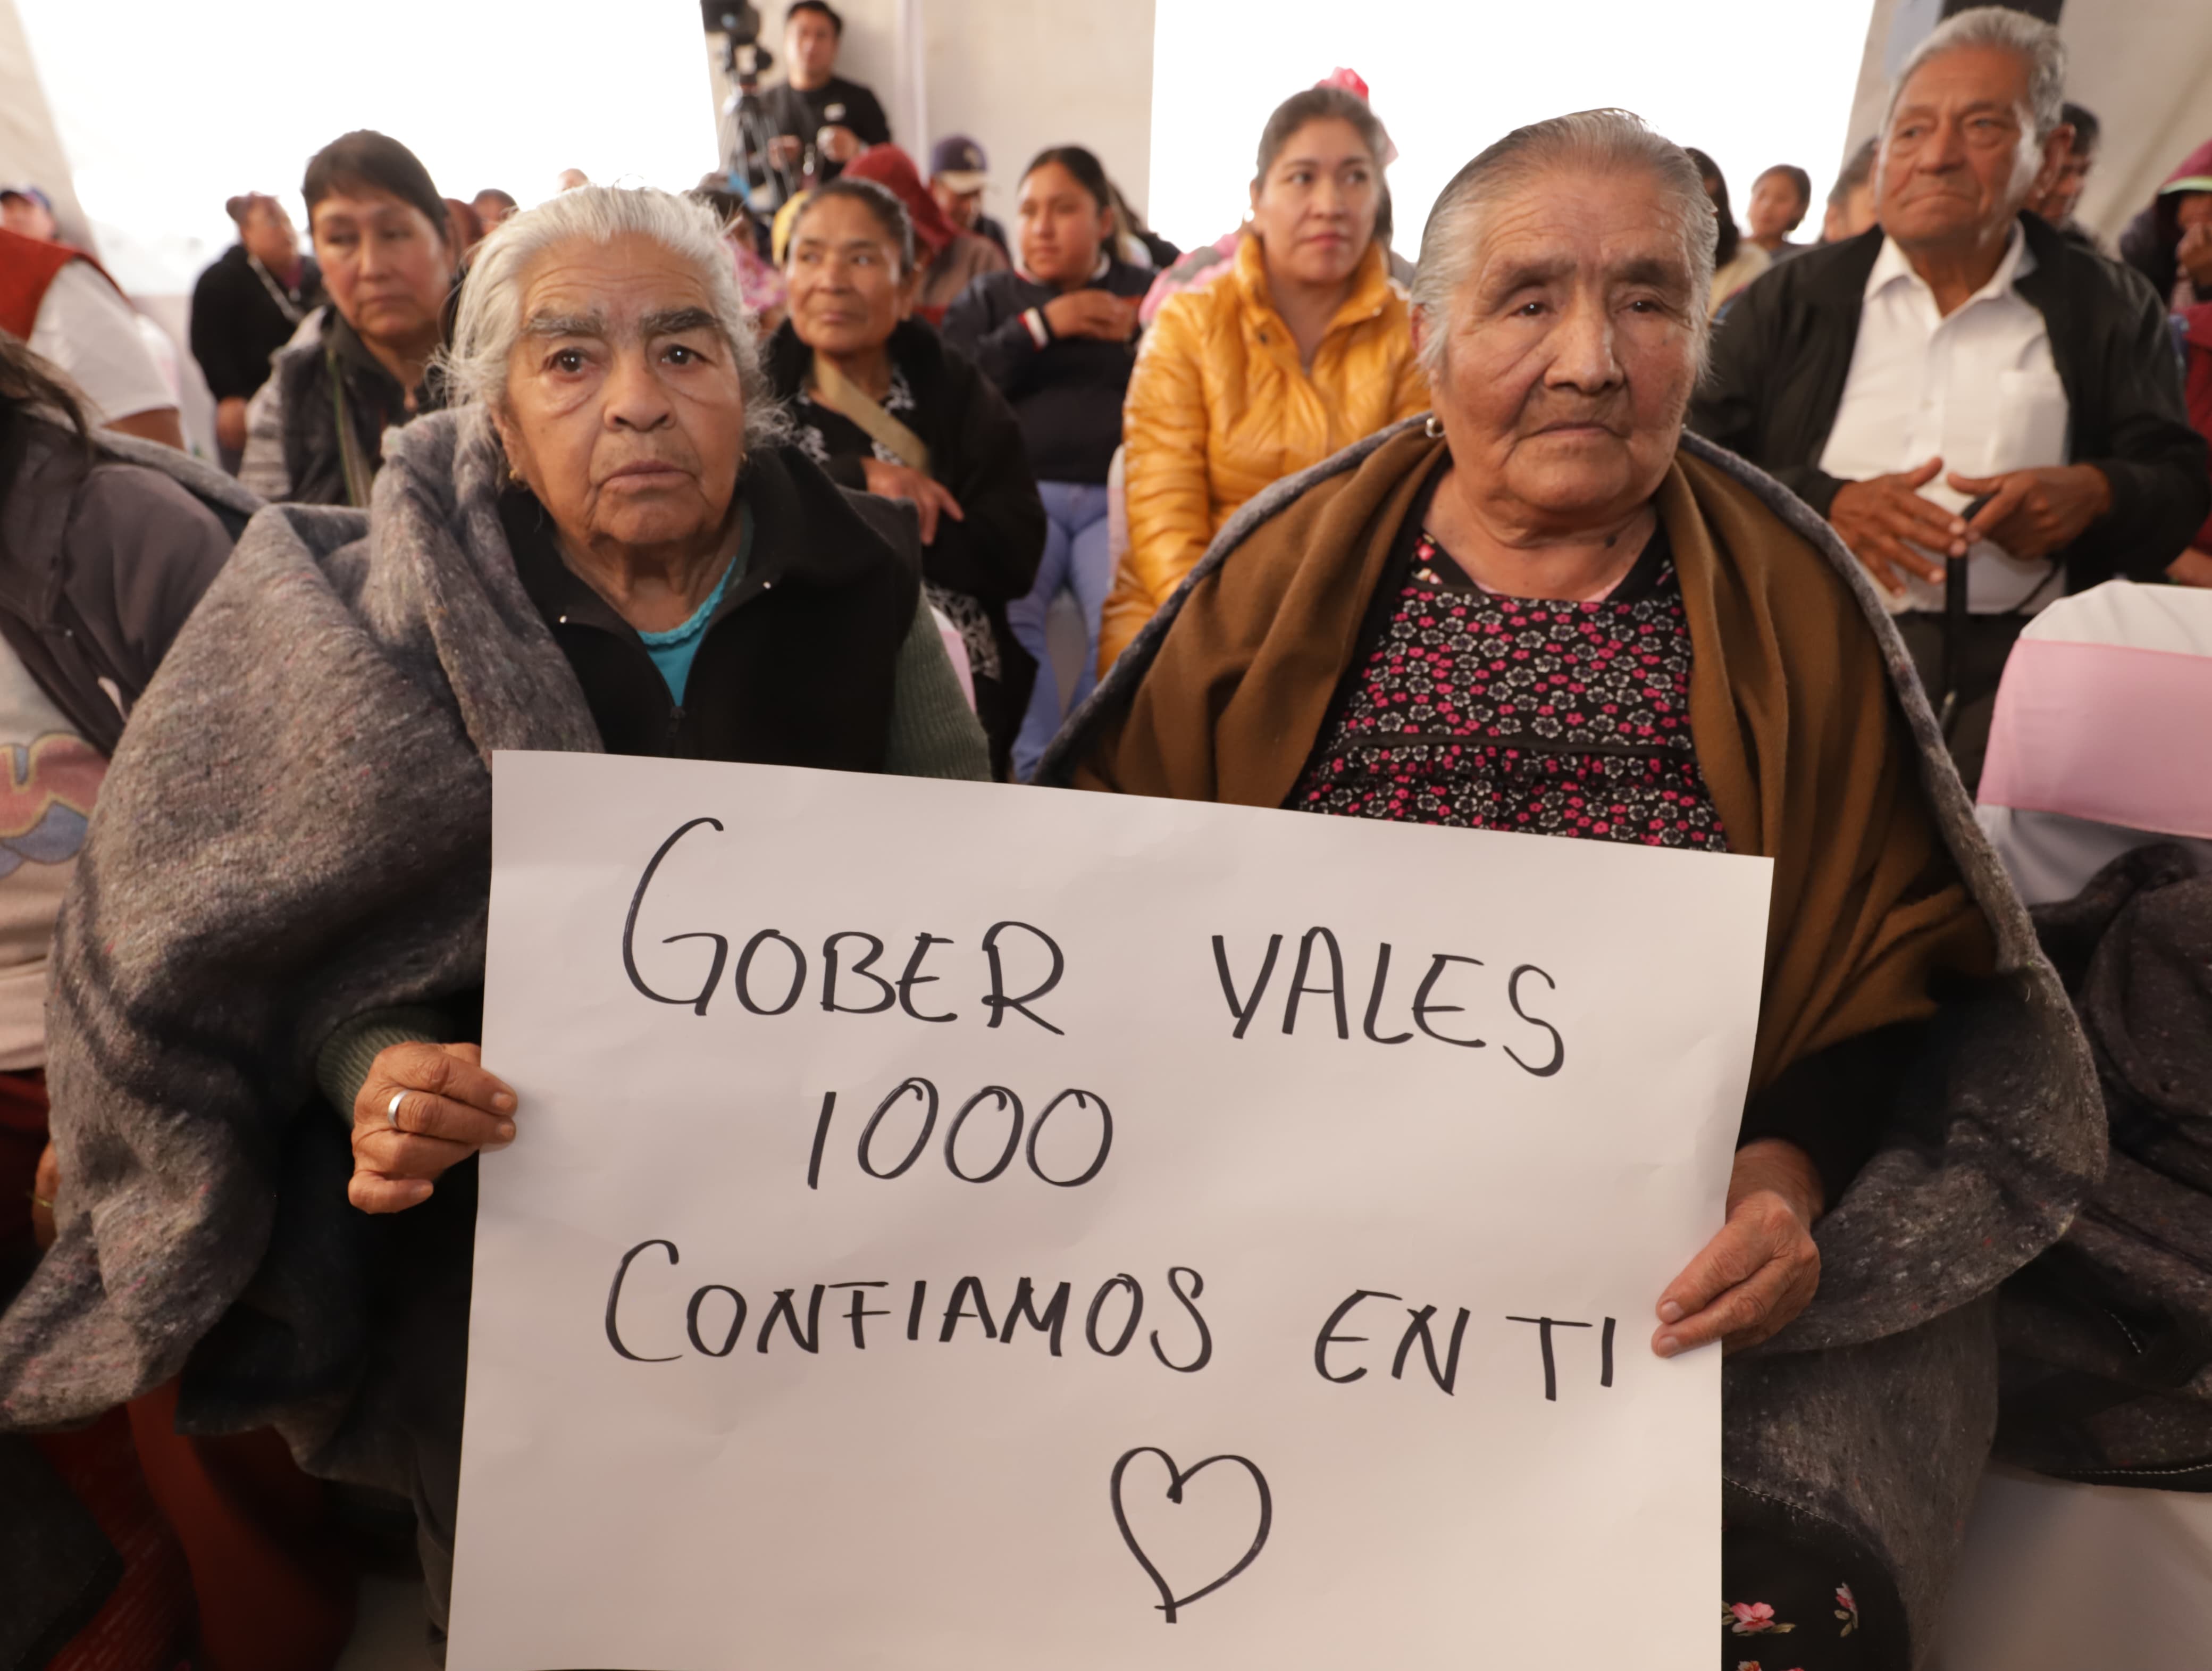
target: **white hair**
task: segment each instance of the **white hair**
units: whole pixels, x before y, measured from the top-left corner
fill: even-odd
[[[1893,84],[1882,125],[1885,137],[1903,90],[1917,70],[1931,59],[1947,52],[1966,49],[1994,49],[2009,52],[2021,59],[2027,71],[2027,120],[2023,148],[2037,146],[2063,123],[2067,54],[2058,30],[2051,24],[2003,6],[1986,5],[1960,12],[1936,27],[1910,54]]]
[[[512,351],[523,331],[524,278],[538,255],[573,240],[605,246],[626,234],[646,238],[690,264],[702,285],[739,377],[744,404],[747,444],[758,445],[779,439],[787,425],[760,361],[751,319],[738,289],[732,258],[715,214],[702,204],[655,189],[584,185],[506,219],[475,248],[461,289],[452,343],[441,357],[453,405],[480,404],[505,410]]]
[[[1698,168],[1682,149],[1656,132],[1639,117],[1623,109],[1605,108],[1571,113],[1519,128],[1491,145],[1462,168],[1440,193],[1425,229],[1411,301],[1425,319],[1420,362],[1433,384],[1444,371],[1451,303],[1474,264],[1485,212],[1545,173],[1577,170],[1608,173],[1638,170],[1649,175],[1675,221],[1692,282],[1690,305],[1698,368],[1702,371],[1710,335],[1708,312],[1718,231],[1716,210],[1706,194]]]

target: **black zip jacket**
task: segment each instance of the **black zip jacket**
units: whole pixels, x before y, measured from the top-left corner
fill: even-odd
[[[2017,289],[2046,319],[2056,369],[2070,404],[2070,461],[2097,465],[2111,483],[2112,507],[2063,552],[2069,591],[2081,591],[2116,576],[2154,580],[2185,547],[2212,507],[2212,477],[2205,441],[2190,424],[2165,309],[2136,273],[2071,243],[2033,214],[2021,216],[2035,265]],[[1688,427],[1769,471],[1825,516],[1841,483],[1818,468],[1840,403],[1855,349],[1865,289],[1886,235],[1879,227],[1854,240],[1810,250],[1759,278],[1737,298],[1715,333],[1711,368],[1689,410]]]
[[[901,507],[842,491],[794,448],[769,448],[750,453],[739,487],[750,519],[743,564],[708,622],[678,704],[635,630],[560,557],[546,513],[525,487],[504,494],[500,508],[520,579],[574,669],[610,753],[880,771],[891,719],[897,653],[915,619],[920,580],[913,514]]]
[[[192,294],[189,334],[191,350],[216,400],[251,397],[270,375],[272,357],[291,340],[301,317],[323,302],[319,273],[313,259],[303,260],[298,289],[289,295],[299,313],[289,316],[269,290],[242,245],[234,245],[198,276]]]
[[[950,306],[940,327],[945,343],[970,357],[1012,404],[1019,421],[1031,468],[1037,480],[1103,485],[1122,434],[1122,409],[1135,358],[1135,341],[1121,344],[1088,337],[1055,338],[1040,349],[1023,315],[1032,308],[1041,310],[1061,292],[1012,271],[981,275]],[[1082,289],[1099,289],[1120,298],[1142,298],[1154,275],[1110,258],[1105,270]]]
[[[127,716],[178,633],[222,567],[258,501],[226,477],[169,448],[101,433],[92,448],[82,446],[70,431],[25,414],[0,410],[0,637],[84,739],[104,755],[112,755]]]

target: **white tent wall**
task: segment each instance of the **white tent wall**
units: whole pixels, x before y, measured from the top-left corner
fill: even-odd
[[[198,271],[234,240],[224,200],[248,189],[277,193],[301,218],[298,184],[312,153],[348,129],[374,126],[410,145],[446,193],[462,198],[498,185],[528,204],[552,194],[560,169],[577,166],[596,179],[688,186],[714,162],[714,129],[699,75],[700,14],[681,0],[619,7],[604,0],[540,0],[521,11],[476,0],[382,0],[371,28],[352,13],[281,0],[209,0],[183,7],[157,0],[1,0],[18,17],[103,259],[126,289],[142,296],[187,295]]]
[[[0,0],[0,184],[35,185],[51,198],[62,240],[97,255],[107,254],[78,197],[74,175],[14,0]],[[134,295],[141,312],[167,337],[176,374],[180,417],[187,440],[196,451],[212,453],[214,402],[188,349],[189,297],[181,294]]]
[[[2069,0],[2060,15],[2060,31],[2069,52],[2068,98],[2096,113],[2102,125],[2100,153],[2080,205],[2079,219],[2112,241],[2188,153],[2212,136],[2212,6],[2201,0]],[[1935,27],[1941,15],[1940,0],[1878,0],[1867,38],[1850,127],[1852,146],[1878,131],[1891,78],[1908,52]]]
[[[1036,152],[1054,144],[1079,143],[1094,151],[1133,206],[1144,212],[1150,197],[1154,17],[1152,0],[1103,7],[1070,5],[1064,0],[913,0],[925,14],[930,140],[955,131],[969,134],[987,148],[994,170],[985,206],[1012,229],[1019,171]]]
[[[2081,217],[2099,233],[2114,239],[2188,153],[2212,136],[2212,6],[2201,0],[2073,0],[2060,25],[2070,52],[2069,96],[2097,114],[2103,125],[2102,152],[2084,194]]]
[[[38,185],[52,199],[64,239],[82,248],[95,250],[90,228],[76,196],[73,177],[14,0],[0,0],[0,184]]]

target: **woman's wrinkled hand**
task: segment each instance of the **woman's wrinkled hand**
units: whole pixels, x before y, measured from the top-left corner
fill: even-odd
[[[480,1150],[502,1146],[514,1138],[517,1098],[510,1087],[482,1067],[480,1046],[405,1042],[380,1051],[355,1101],[352,1144],[356,1166],[347,1193],[355,1207],[369,1213],[398,1212],[418,1205],[432,1194],[434,1179]]]
[[[1726,1224],[1664,1291],[1656,1309],[1661,1324],[1651,1342],[1656,1354],[1667,1358],[1719,1340],[1729,1353],[1760,1343],[1779,1332],[1809,1304],[1817,1289],[1821,1260],[1810,1230],[1823,1208],[1822,1187],[1810,1158],[1793,1143],[1772,1139],[1751,1142],[1737,1151],[1729,1193]]]
[[[949,515],[956,521],[964,520],[964,513],[951,493],[933,478],[907,465],[867,457],[863,462],[867,492],[881,496],[908,501],[915,505],[919,517],[921,539],[925,545],[933,544],[940,515]]]

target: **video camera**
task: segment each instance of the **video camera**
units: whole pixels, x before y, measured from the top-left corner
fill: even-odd
[[[759,43],[763,19],[757,8],[744,0],[702,0],[702,24],[706,32],[724,36],[724,69],[742,94],[757,90],[760,76],[773,64],[773,58]]]
[[[723,69],[734,87],[722,110],[732,124],[734,141],[725,167],[732,190],[738,191],[757,210],[767,212],[791,189],[788,180],[780,180],[769,159],[772,135],[762,111],[759,99],[761,79],[775,60],[759,43],[763,21],[758,8],[744,0],[702,0],[702,26],[707,34],[723,38]],[[765,198],[755,195],[765,187],[770,194]]]

